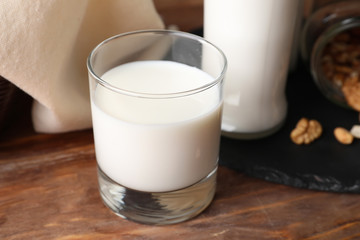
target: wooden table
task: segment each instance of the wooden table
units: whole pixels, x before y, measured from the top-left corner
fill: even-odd
[[[305,190],[272,183],[246,176],[239,172],[220,166],[219,170],[217,191],[213,203],[198,217],[183,223],[166,226],[154,226],[142,225],[119,218],[103,205],[98,192],[92,130],[52,135],[37,134],[9,139],[0,143],[0,239],[145,239],[253,239],[360,239],[360,194],[343,194]]]
[[[91,130],[51,135],[34,133],[30,127],[28,105],[25,120],[14,121],[5,132],[0,134],[0,239],[56,239],[60,240],[77,239],[185,239],[189,240],[214,239],[354,239],[360,239],[360,195],[323,192],[294,188],[249,177],[239,172],[220,166],[218,174],[218,185],[215,198],[211,205],[199,216],[186,222],[167,226],[151,226],[139,224],[122,219],[111,213],[102,203],[98,192],[93,139]],[[177,7],[181,6],[190,8],[194,22],[176,22],[184,15],[167,4],[158,6],[164,14],[165,20],[170,19],[168,23],[178,23],[182,30],[188,30],[197,26],[202,16],[200,1],[196,0],[172,1]],[[168,1],[156,0],[157,5]],[[177,18],[172,14],[179,14]]]

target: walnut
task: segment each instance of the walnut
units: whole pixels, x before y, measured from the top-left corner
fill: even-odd
[[[335,71],[339,72],[340,73],[347,74],[351,74],[353,71],[353,69],[347,66],[337,65],[335,67]]]
[[[336,127],[334,130],[334,135],[335,137],[340,143],[348,145],[352,143],[354,139],[353,135],[346,129],[342,127]]]
[[[298,122],[296,126],[292,131],[290,135],[291,140],[296,144],[300,145],[303,144],[308,144],[312,142],[316,139],[320,137],[322,133],[322,127],[320,123],[316,120],[308,120],[307,118],[303,117]]]
[[[329,42],[325,47],[321,57],[322,63],[322,71],[324,76],[332,83],[334,87],[339,89],[343,93],[346,103],[355,110],[360,112],[360,81],[359,77],[360,73],[360,42],[359,37],[360,27],[355,27],[340,33],[331,40]]]
[[[350,106],[355,110],[360,112],[360,81],[358,80],[358,76],[357,74],[353,74],[353,75],[347,78],[342,87],[342,91],[349,106]]]

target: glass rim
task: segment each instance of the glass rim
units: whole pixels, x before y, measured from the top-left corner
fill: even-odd
[[[175,30],[157,29],[150,29],[146,30],[139,30],[122,33],[108,38],[99,43],[90,53],[87,59],[87,67],[88,71],[95,80],[104,87],[117,93],[135,97],[148,98],[173,98],[182,97],[195,94],[206,90],[214,86],[223,81],[227,67],[227,59],[225,53],[218,47],[212,43],[200,36],[191,33],[180,31]],[[97,51],[103,46],[108,43],[116,39],[125,37],[133,35],[140,35],[143,34],[152,34],[167,35],[171,35],[184,38],[191,39],[210,46],[218,52],[223,60],[223,65],[219,75],[212,81],[208,83],[192,89],[188,90],[175,92],[165,93],[149,93],[133,91],[117,87],[109,83],[96,74],[92,66],[92,60]]]

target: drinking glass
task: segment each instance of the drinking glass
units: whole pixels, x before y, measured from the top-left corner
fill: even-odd
[[[95,149],[98,171],[99,190],[104,204],[116,214],[124,218],[141,223],[161,225],[181,222],[198,215],[211,203],[215,193],[221,130],[221,123],[223,96],[222,92],[224,76],[227,64],[225,56],[221,50],[209,42],[198,36],[183,32],[166,30],[143,30],[117,35],[102,42],[90,53],[87,63],[89,78],[92,115]]]

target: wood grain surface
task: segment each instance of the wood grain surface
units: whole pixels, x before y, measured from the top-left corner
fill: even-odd
[[[201,28],[203,25],[203,0],[153,0],[158,12],[162,18],[166,26],[175,25],[182,31],[187,31],[189,32],[195,29]]]
[[[213,203],[199,216],[183,223],[166,226],[152,226],[138,224],[121,218],[113,214],[103,204],[98,193],[93,138],[91,130],[53,135],[37,134],[0,142],[0,239],[133,239],[244,239],[360,239],[360,195],[322,192],[294,188],[248,177],[243,174],[221,166],[219,170],[217,191]]]

